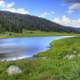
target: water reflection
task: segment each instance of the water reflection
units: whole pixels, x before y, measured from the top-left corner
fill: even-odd
[[[43,51],[47,50],[50,46],[49,44],[52,40],[61,39],[59,38],[64,38],[64,36],[56,36],[54,37],[39,37],[25,38],[12,38],[4,39],[0,39],[0,60],[3,60],[1,61],[6,60],[13,60],[20,59],[28,57],[31,57],[32,55],[37,53]]]

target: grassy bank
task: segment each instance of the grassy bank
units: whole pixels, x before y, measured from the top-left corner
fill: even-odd
[[[35,58],[31,59],[20,60],[15,62],[0,62],[0,80],[80,80],[80,38],[66,38],[68,39],[63,39],[55,41],[51,43],[51,47],[48,51],[40,53],[40,54],[35,55]],[[16,75],[12,76],[8,76],[6,72],[7,69],[9,65],[16,65],[20,67],[23,71],[21,74]]]
[[[72,36],[73,35],[80,36],[80,34],[67,33],[63,33],[55,32],[48,32],[36,31],[25,31],[27,32],[20,33],[16,33],[10,32],[0,33],[0,38],[9,38],[22,37],[29,37],[42,36],[63,36],[61,35],[66,36]]]

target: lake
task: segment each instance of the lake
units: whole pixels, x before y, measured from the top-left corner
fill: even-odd
[[[43,51],[45,51],[50,48],[50,45],[51,41],[63,38],[66,36],[54,36],[52,37],[36,37],[22,38],[12,38],[0,39],[0,60],[2,61],[6,61],[4,60],[8,61],[22,59],[32,57],[33,55]]]

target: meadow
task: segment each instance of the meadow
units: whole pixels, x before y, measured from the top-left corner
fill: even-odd
[[[76,37],[74,38],[67,38],[58,40],[51,42],[51,48],[48,50],[44,52],[38,53],[40,54],[35,55],[31,58],[29,59],[25,59],[16,61],[6,62],[0,62],[0,80],[80,80],[80,37]],[[22,73],[16,75],[10,76],[8,75],[6,71],[8,67],[9,66],[11,65],[16,65],[20,67],[23,71]]]
[[[36,37],[34,36],[38,37],[42,36],[40,37],[45,36],[63,36],[61,35],[66,36],[74,36],[72,35],[76,36],[80,36],[80,34],[70,33],[65,33],[67,32],[62,33],[56,32],[51,32],[37,31],[25,31],[21,33],[8,32],[0,33],[0,38],[9,38],[22,37]]]

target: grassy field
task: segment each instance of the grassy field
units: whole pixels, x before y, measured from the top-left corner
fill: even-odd
[[[25,31],[27,32],[19,33],[8,32],[2,33],[0,34],[0,38],[8,38],[21,37],[29,37],[42,36],[63,36],[61,35],[66,36],[70,36],[75,35],[80,36],[80,34],[67,33],[63,33],[53,32],[48,32],[36,31]]]
[[[41,54],[33,55],[35,56],[31,59],[28,59],[22,60],[11,62],[0,62],[0,80],[80,80],[80,37],[75,37],[77,38],[68,38],[55,41],[54,40],[51,44],[51,48],[48,51],[40,53]],[[12,76],[8,76],[6,72],[7,69],[9,65],[16,65],[20,67],[23,71],[21,74],[16,75]]]

